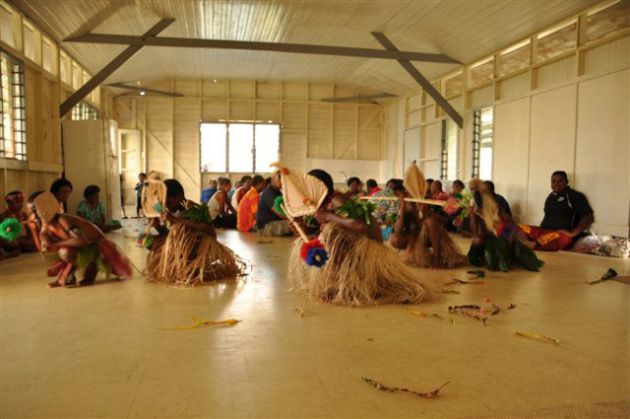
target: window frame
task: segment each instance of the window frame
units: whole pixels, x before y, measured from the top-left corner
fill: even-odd
[[[484,147],[484,139],[490,138],[489,146],[493,153],[493,157],[490,163],[490,178],[484,180],[492,180],[494,169],[494,146],[495,110],[493,105],[478,108],[473,111],[472,154],[472,171],[471,169],[472,178],[478,178],[481,174],[481,152],[482,148],[488,148],[487,144]],[[482,120],[482,114],[489,110],[492,112],[492,122],[490,123],[484,124]],[[486,129],[490,127],[490,134],[484,134],[484,129]]]
[[[75,121],[96,120],[100,119],[100,111],[94,106],[83,100],[82,100],[73,107],[71,111],[71,120]]]
[[[263,172],[257,171],[256,164],[256,151],[257,147],[256,140],[256,125],[273,125],[278,126],[278,147],[277,151],[279,156],[282,144],[282,124],[278,122],[246,121],[238,120],[227,121],[223,120],[214,121],[208,120],[202,120],[199,125],[199,170],[201,174],[224,174],[227,176],[234,174],[253,174],[260,173],[264,174],[272,172]],[[225,171],[203,171],[202,152],[203,143],[202,142],[202,130],[201,128],[203,124],[223,124],[226,128],[226,135]],[[232,124],[248,124],[253,126],[252,172],[230,171],[229,159],[230,157],[230,132],[229,125]]]
[[[28,157],[26,118],[25,66],[24,62],[16,58],[4,50],[0,50],[1,59],[7,62],[8,68],[8,74],[5,76],[8,82],[7,86],[2,85],[2,81],[0,81],[0,159],[27,162]],[[8,131],[4,123],[4,114],[8,112],[10,125]],[[11,143],[12,152],[13,156],[7,156],[7,143]],[[5,88],[9,98],[4,99],[4,94]],[[8,108],[5,112],[4,103],[8,103]],[[17,152],[19,147],[22,152]],[[10,135],[5,134],[10,131]]]

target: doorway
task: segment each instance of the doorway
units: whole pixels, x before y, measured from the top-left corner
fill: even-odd
[[[136,195],[135,186],[138,181],[138,174],[146,171],[145,153],[144,142],[140,130],[128,129],[118,129],[119,153],[119,169],[121,181],[121,197],[124,215],[128,217],[133,217],[137,216],[136,207]]]

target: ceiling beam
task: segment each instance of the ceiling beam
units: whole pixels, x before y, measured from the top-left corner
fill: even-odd
[[[397,59],[398,62],[435,101],[451,118],[462,130],[463,128],[463,118],[440,93],[420,72],[409,60]],[[372,34],[377,41],[386,49],[390,51],[397,51],[397,49],[393,43],[382,33],[378,32],[372,32]]]
[[[105,86],[110,87],[117,88],[141,92],[153,93],[155,94],[172,97],[181,97],[185,95],[174,92],[170,92],[149,88],[147,87],[130,85],[122,83],[112,83]]]
[[[60,106],[60,117],[62,118],[66,114],[78,103],[130,58],[141,49],[143,45],[131,45],[122,52],[88,81],[63,102]],[[144,34],[142,38],[150,39],[156,36],[172,23],[176,19],[168,18],[163,18]]]
[[[104,44],[116,44],[125,45],[194,48],[223,49],[229,49],[263,51],[340,56],[389,59],[443,63],[451,63],[462,64],[458,61],[442,54],[393,50],[385,50],[365,48],[316,45],[302,44],[241,41],[169,37],[153,37],[120,35],[98,34],[89,33],[64,39],[64,42],[74,42]]]

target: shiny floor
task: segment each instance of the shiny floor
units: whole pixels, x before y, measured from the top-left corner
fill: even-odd
[[[272,243],[259,243],[257,235],[222,234],[222,240],[254,265],[248,279],[192,289],[176,289],[149,283],[139,275],[125,282],[99,282],[91,288],[47,289],[44,260],[38,255],[29,255],[0,263],[1,343],[1,417],[204,417],[233,418],[263,417],[426,418],[449,417],[559,417],[559,411],[579,412],[578,417],[607,417],[630,411],[630,286],[615,282],[587,285],[610,267],[630,275],[630,261],[565,253],[541,254],[547,265],[540,274],[521,271],[488,275],[483,285],[451,285],[459,294],[445,294],[439,302],[415,306],[385,306],[359,309],[324,305],[307,299],[292,289],[285,272],[290,240],[274,238]],[[454,317],[455,322],[413,315],[409,309],[439,314],[448,319],[448,305],[481,303],[486,297],[503,309],[484,324],[472,318]],[[427,392],[449,381],[437,399],[426,400],[406,394],[381,392],[362,381],[363,375],[389,385]],[[208,320],[240,319],[235,327],[173,331],[163,328],[193,324],[193,318]],[[119,235],[114,235],[138,268],[143,269],[145,251]],[[467,278],[465,270],[420,272],[427,277]],[[561,345],[515,336],[515,332],[537,333],[559,339]]]

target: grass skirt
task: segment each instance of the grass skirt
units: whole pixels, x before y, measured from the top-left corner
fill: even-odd
[[[441,225],[438,230],[439,234],[438,243],[431,243],[431,246],[428,245],[429,241],[428,229],[423,227],[417,237],[410,244],[408,248],[405,252],[405,260],[412,265],[423,268],[429,268],[452,269],[464,265],[468,259],[461,252],[459,248],[444,228]]]
[[[194,286],[221,279],[231,279],[245,274],[245,263],[230,249],[222,244],[214,237],[182,224],[175,224],[169,231],[165,239],[155,241],[147,261],[147,270],[152,280],[166,284],[182,286]]]
[[[305,264],[300,257],[301,240],[295,240],[290,259],[289,273],[294,284],[306,293],[309,297],[336,304],[356,306],[376,304],[405,303],[418,303],[435,298],[434,285],[422,280],[418,271],[404,263],[393,250],[363,235],[359,235],[338,227],[331,223],[325,226],[321,236],[321,240],[329,255],[329,260],[323,268],[312,267]]]

